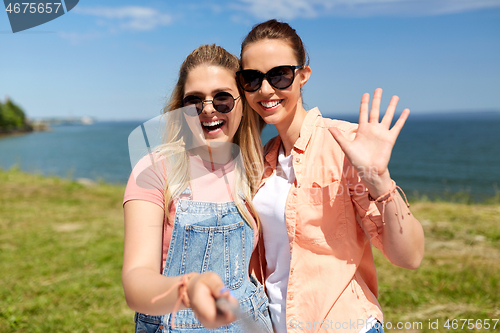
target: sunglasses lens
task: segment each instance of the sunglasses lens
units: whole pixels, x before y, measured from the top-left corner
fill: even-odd
[[[186,96],[183,100],[183,104],[185,107],[188,106],[195,106],[196,112],[198,113],[194,114],[189,114],[194,112],[193,108],[188,108],[187,109],[189,113],[188,115],[193,116],[197,116],[200,112],[201,114],[202,106],[203,102],[202,101],[199,97],[192,95],[188,96]],[[189,111],[193,110],[193,112],[189,112]]]
[[[294,71],[290,67],[280,66],[281,67],[276,67],[272,69],[268,72],[268,77],[269,83],[273,86],[278,89],[284,89],[288,87],[292,84],[294,77]]]
[[[295,66],[278,66],[270,70],[265,74],[262,73],[256,70],[243,70],[238,73],[238,80],[241,86],[245,91],[249,92],[253,92],[257,90],[261,87],[264,77],[266,78],[271,86],[277,89],[284,89],[289,87],[293,82],[295,74]]]
[[[255,91],[261,86],[262,82],[264,76],[259,72],[255,70],[244,70],[240,72],[239,73],[239,81],[243,89],[246,91],[252,92]]]
[[[234,99],[231,94],[230,94],[226,92],[220,92],[214,96],[213,103],[214,109],[221,113],[227,113],[231,111],[233,109],[234,105]]]

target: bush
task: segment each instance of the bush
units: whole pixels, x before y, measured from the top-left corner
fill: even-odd
[[[0,132],[8,132],[22,130],[29,130],[30,127],[27,123],[25,114],[23,110],[9,99],[4,103],[0,103]]]

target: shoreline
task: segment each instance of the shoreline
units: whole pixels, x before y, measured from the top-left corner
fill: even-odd
[[[0,132],[0,139],[2,138],[11,137],[20,136],[28,134],[35,132],[36,131],[30,130],[25,130],[21,131],[16,131],[4,132]]]
[[[29,123],[27,128],[10,130],[8,131],[4,131],[0,130],[0,138],[19,136],[28,134],[36,132],[47,132],[52,130],[50,126],[46,123],[42,122],[32,122],[34,123]]]

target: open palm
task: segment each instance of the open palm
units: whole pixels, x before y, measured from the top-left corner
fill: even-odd
[[[357,170],[365,185],[374,184],[382,177],[388,174],[388,164],[390,160],[392,150],[398,136],[410,112],[409,109],[404,109],[401,115],[392,128],[390,128],[399,97],[393,96],[381,121],[379,123],[380,105],[382,93],[382,88],[377,88],[374,93],[370,113],[369,110],[369,102],[370,96],[367,92],[362,96],[359,117],[359,126],[355,137],[352,141],[348,139],[336,128],[329,128],[330,132],[337,141],[353,166]]]

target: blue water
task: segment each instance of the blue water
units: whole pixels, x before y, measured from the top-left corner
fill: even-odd
[[[412,114],[402,131],[394,148],[389,168],[393,179],[404,189],[407,195],[421,194],[443,194],[459,192],[467,192],[480,201],[484,197],[494,195],[500,183],[500,113],[475,113],[463,114],[417,115]],[[17,164],[24,171],[48,175],[55,175],[67,178],[87,178],[114,183],[125,183],[130,175],[131,167],[128,152],[128,136],[141,122],[99,122],[89,126],[81,125],[54,126],[50,132],[39,132],[18,136],[0,138],[0,168],[8,169]],[[264,143],[277,133],[274,127],[267,126],[262,136]],[[338,118],[356,122],[356,117],[349,116]]]

